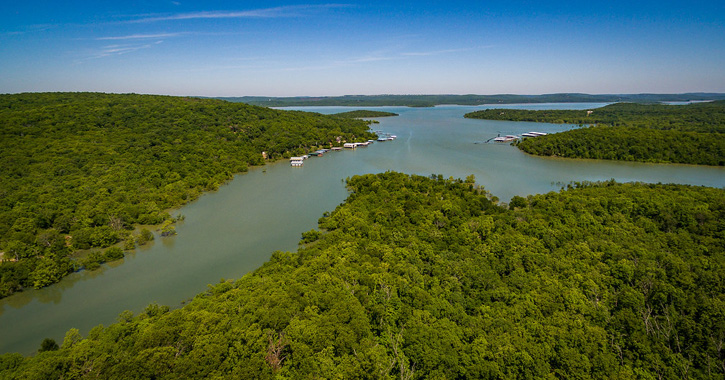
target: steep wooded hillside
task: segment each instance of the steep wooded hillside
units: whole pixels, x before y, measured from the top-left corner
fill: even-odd
[[[109,246],[123,240],[132,249],[138,236],[130,236],[135,224],[158,224],[169,217],[165,210],[193,200],[203,192],[216,189],[236,173],[246,171],[249,165],[263,165],[266,159],[274,159],[302,153],[311,147],[338,144],[338,140],[363,141],[373,137],[365,123],[309,113],[283,111],[218,100],[130,94],[126,95],[91,93],[32,93],[0,96],[0,251],[4,260],[0,265],[0,298],[26,287],[40,287],[53,283],[83,265],[68,257],[74,250]],[[118,258],[118,251],[105,254],[108,259]]]
[[[0,355],[0,377],[12,379],[102,378],[115,379],[234,378],[378,378],[389,379],[472,378],[500,379],[567,378],[582,379],[725,378],[725,251],[725,190],[690,186],[604,183],[584,184],[550,194],[513,198],[507,208],[496,205],[471,182],[386,173],[354,177],[347,182],[352,194],[345,203],[319,220],[321,230],[302,234],[306,245],[297,252],[276,252],[264,266],[238,280],[216,284],[179,310],[152,305],[137,316],[124,312],[115,325],[97,327],[83,340],[76,330],[70,330],[58,350],[50,341],[43,344],[44,351],[28,359],[16,354]]]

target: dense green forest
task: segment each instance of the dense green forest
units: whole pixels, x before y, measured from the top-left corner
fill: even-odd
[[[36,93],[0,96],[0,251],[4,260],[0,265],[0,298],[26,287],[40,287],[56,282],[65,275],[84,266],[96,267],[98,263],[120,257],[117,250],[93,253],[82,262],[72,259],[75,250],[110,246],[124,240],[128,250],[154,236],[148,230],[135,237],[131,232],[135,225],[154,225],[169,219],[167,209],[179,206],[196,198],[204,191],[215,190],[235,173],[243,172],[251,165],[260,165],[269,160],[301,154],[316,146],[326,146],[339,140],[364,141],[374,137],[364,122],[302,112],[282,111],[219,100],[141,95],[120,95],[93,93]],[[164,233],[172,233],[172,227],[165,225]]]
[[[355,111],[350,111],[333,114],[335,116],[346,118],[370,118],[387,117],[398,116],[398,114],[390,112],[369,110],[353,110]]]
[[[719,93],[652,94],[618,94],[596,95],[577,93],[558,93],[556,94],[530,95],[501,94],[497,95],[360,95],[313,97],[270,97],[252,96],[219,98],[226,100],[270,107],[309,106],[339,106],[362,107],[387,106],[430,107],[445,104],[470,105],[494,104],[538,103],[605,102],[651,102],[674,101],[717,100],[725,99],[725,94]]]
[[[617,103],[596,109],[584,110],[548,110],[542,111],[499,109],[484,110],[466,114],[465,117],[494,120],[525,121],[583,125],[588,127],[540,137],[525,139],[518,144],[519,148],[529,153],[539,155],[651,162],[680,163],[725,166],[725,100],[684,105]]]
[[[579,124],[583,125],[604,124],[615,126],[621,126],[642,127],[651,129],[684,131],[693,132],[710,132],[725,133],[725,101],[695,103],[684,105],[622,103],[611,104],[600,108],[583,110],[538,110],[504,109],[490,109],[477,111],[466,114],[465,117],[492,120],[522,121],[541,122],[563,124]]]
[[[494,379],[624,379],[725,378],[725,190],[679,185],[585,183],[543,195],[512,198],[507,207],[495,202],[469,178],[465,181],[387,173],[349,178],[350,195],[346,203],[319,219],[320,231],[305,232],[299,252],[275,252],[267,264],[235,281],[221,281],[177,311],[153,304],[137,315],[125,311],[113,325],[95,327],[84,339],[75,328],[68,331],[63,342],[44,341],[33,358],[11,353],[0,356],[0,377],[8,379],[137,379],[228,378],[273,379],[330,378],[433,379],[473,378]]]

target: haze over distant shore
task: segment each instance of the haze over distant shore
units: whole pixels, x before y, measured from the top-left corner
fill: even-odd
[[[602,94],[564,93],[533,95],[500,94],[496,95],[476,95],[472,94],[462,95],[358,95],[311,97],[304,96],[292,97],[268,97],[260,96],[220,97],[218,98],[233,102],[242,102],[254,105],[273,107],[302,106],[396,106],[427,107],[444,104],[467,105],[533,103],[603,102],[680,102],[718,100],[725,99],[725,93],[698,93],[664,94],[652,94],[648,93],[636,94]]]

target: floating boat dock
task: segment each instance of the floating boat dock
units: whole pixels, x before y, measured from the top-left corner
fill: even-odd
[[[340,151],[344,149],[355,149],[359,147],[366,147],[375,142],[377,140],[369,140],[365,142],[361,142],[345,143],[341,146],[332,147],[329,149],[321,149],[303,156],[297,157],[291,157],[290,162],[291,166],[298,167],[303,166],[304,160],[311,156],[322,156],[326,153],[332,151]],[[388,134],[384,134],[376,131],[380,137],[377,141],[387,141],[394,140],[397,136]]]

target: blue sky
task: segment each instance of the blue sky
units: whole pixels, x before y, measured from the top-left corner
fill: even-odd
[[[51,91],[90,91],[212,96],[310,96],[360,94],[536,94],[560,92],[608,93],[636,93],[725,92],[725,1],[601,1],[430,1],[402,2],[374,0],[363,2],[130,0],[122,2],[92,1],[24,1],[4,1],[0,6],[0,93]]]

